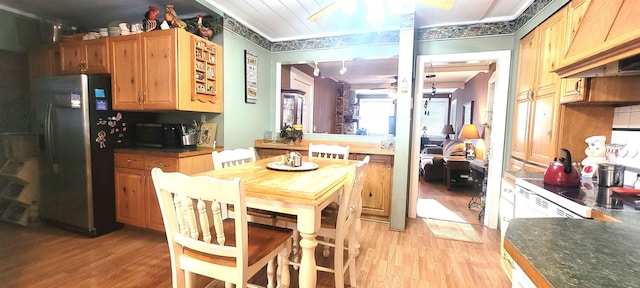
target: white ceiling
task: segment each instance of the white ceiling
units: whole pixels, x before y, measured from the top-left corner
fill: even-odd
[[[397,29],[397,17],[390,17],[382,27],[374,27],[364,20],[364,0],[357,0],[358,9],[352,16],[348,16],[340,9],[336,9],[314,22],[306,19],[335,0],[55,0],[0,0],[0,9],[6,10],[31,17],[52,21],[59,18],[75,26],[93,28],[104,27],[113,22],[141,22],[149,5],[156,5],[164,13],[166,4],[173,4],[180,18],[192,18],[198,15],[209,15],[222,12],[227,14],[271,41],[281,41]],[[415,28],[514,20],[535,0],[416,0],[415,9]],[[345,65],[349,71],[343,75],[337,73],[343,62],[333,62],[319,63],[323,76],[350,83],[355,87],[387,87],[396,80],[392,77],[397,73],[397,60],[393,59],[367,59],[347,60]],[[449,93],[461,85],[444,84],[465,82],[486,68],[459,64],[448,67],[455,67],[454,71],[444,72],[438,63],[433,63],[433,68],[436,78],[426,80],[425,87],[431,87],[430,81],[434,80],[439,93]],[[425,4],[430,1],[441,2],[456,2],[451,9],[445,10]],[[408,0],[387,0],[397,7]]]

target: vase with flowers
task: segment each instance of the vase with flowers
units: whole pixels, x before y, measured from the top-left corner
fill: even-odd
[[[279,135],[283,138],[290,140],[289,144],[292,145],[297,141],[301,140],[303,134],[302,130],[302,126],[303,125],[299,124],[290,125],[292,124],[287,124],[282,127],[282,129]]]

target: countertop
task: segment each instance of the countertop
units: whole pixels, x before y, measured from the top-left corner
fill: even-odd
[[[640,211],[634,209],[626,203],[623,210],[593,207],[594,211],[612,217],[614,222],[607,222],[589,219],[547,218],[517,218],[511,220],[505,235],[505,249],[539,287],[640,287],[640,247],[637,243],[640,238]],[[541,172],[508,171],[503,174],[508,178],[543,178]]]
[[[635,223],[605,222],[591,220],[560,218],[518,218],[512,219],[506,232],[505,249],[539,287],[640,287],[640,247],[637,242],[640,237],[640,228]]]
[[[258,139],[254,141],[254,148],[271,149],[281,149],[301,151],[308,151],[309,143],[334,145],[349,146],[349,153],[357,153],[379,155],[389,155],[393,156],[395,153],[394,149],[382,149],[380,143],[362,142],[352,142],[330,141],[315,141],[303,140],[292,145],[285,143],[276,143],[266,142],[262,139]]]
[[[163,157],[174,157],[179,158],[197,156],[205,154],[210,154],[215,150],[210,148],[183,147],[177,148],[162,148],[140,147],[124,147],[120,148],[115,148],[114,151],[116,153],[129,153],[134,154],[139,153],[143,153],[146,155],[153,155]],[[221,151],[225,149],[222,147],[216,147],[215,151]]]

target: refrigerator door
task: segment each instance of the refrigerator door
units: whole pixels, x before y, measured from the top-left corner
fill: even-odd
[[[73,75],[67,76],[38,79],[36,83],[36,93],[38,130],[44,137],[44,158],[41,162],[41,190],[39,210],[41,216],[44,220],[85,230],[93,229],[92,192],[90,173],[90,147],[88,142],[89,136],[87,94],[87,75]]]

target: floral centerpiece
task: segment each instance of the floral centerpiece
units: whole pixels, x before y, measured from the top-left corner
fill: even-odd
[[[302,131],[302,125],[300,124],[293,124],[295,125],[285,124],[281,130],[280,135],[283,138],[288,139],[292,142],[290,143],[293,144],[293,142],[298,141],[302,139],[303,132]]]

